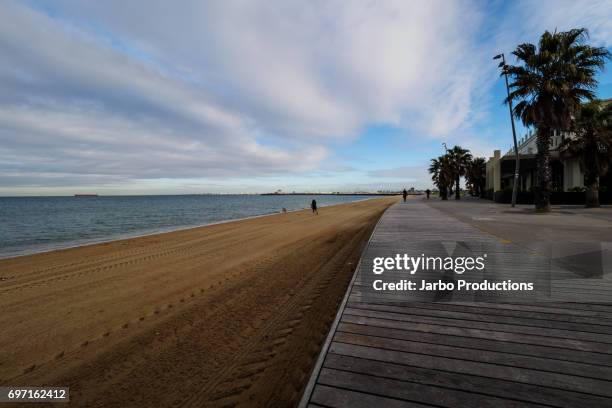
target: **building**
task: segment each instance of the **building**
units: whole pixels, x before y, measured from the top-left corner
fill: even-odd
[[[584,173],[579,158],[571,158],[560,154],[560,148],[565,139],[574,137],[573,133],[554,131],[549,145],[552,175],[552,191],[576,191],[584,188]],[[514,150],[512,147],[503,157],[500,150],[495,150],[493,156],[486,162],[486,190],[495,192],[513,188],[514,182],[515,163]],[[520,160],[519,191],[530,191],[532,187],[537,186],[536,173],[537,169],[536,160],[537,149],[535,132],[529,132],[524,137],[517,141]],[[610,187],[612,183],[612,178],[610,174],[600,179],[600,186]],[[612,104],[612,99],[605,99],[602,104]]]
[[[578,158],[568,158],[561,155],[559,149],[565,138],[572,137],[571,133],[554,131],[551,140],[550,148],[549,146],[552,174],[552,187],[554,191],[569,191],[573,189],[584,188],[584,175]],[[514,183],[515,157],[513,147],[502,157],[500,150],[496,150],[486,163],[486,189],[496,191],[511,189]],[[519,191],[530,191],[531,187],[536,186],[536,157],[537,149],[535,132],[530,132],[518,141],[518,147],[520,159]]]

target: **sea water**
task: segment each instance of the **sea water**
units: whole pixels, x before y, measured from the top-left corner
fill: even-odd
[[[174,196],[110,196],[88,197],[0,197],[0,258],[5,258],[56,249],[174,230],[243,218],[280,212],[284,208],[290,211],[309,207],[312,199],[316,199],[319,206],[323,206],[361,200],[369,197],[355,195],[178,195]]]

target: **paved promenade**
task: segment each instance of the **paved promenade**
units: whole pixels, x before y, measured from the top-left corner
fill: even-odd
[[[612,283],[609,275],[587,276],[568,260],[566,268],[547,264],[547,258],[532,248],[521,246],[482,231],[418,200],[392,206],[380,220],[363,255],[328,337],[301,402],[302,407],[551,407],[612,407],[612,305]],[[472,248],[482,244],[504,267],[514,269],[517,281],[532,276],[549,277],[551,298],[546,301],[532,301],[528,299],[498,298],[454,297],[444,302],[425,301],[387,292],[374,292],[367,278],[372,274],[373,257],[409,253],[427,241],[444,243],[443,249],[456,242],[469,242]]]

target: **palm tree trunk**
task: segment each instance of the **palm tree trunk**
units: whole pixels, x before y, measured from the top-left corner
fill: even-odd
[[[550,200],[552,175],[551,173],[549,144],[550,146],[550,129],[541,125],[538,129],[537,141],[536,141],[538,150],[536,158],[538,183],[539,185],[535,193],[535,207],[537,211],[544,212],[550,211]]]
[[[586,192],[586,202],[585,206],[588,207],[600,207],[599,198],[599,183],[597,182],[592,184],[587,187]]]
[[[458,200],[460,199],[460,176],[456,176],[455,185],[455,199]]]
[[[586,150],[586,160],[583,159],[585,168],[585,182],[586,186],[585,199],[585,207],[600,207],[599,198],[599,179],[600,169],[598,153],[599,146],[595,143],[588,143]]]
[[[590,176],[587,172],[585,179],[587,186],[585,194],[585,207],[600,207],[599,198],[599,177],[597,173],[590,173]]]
[[[442,200],[448,200],[448,192],[446,186],[440,188],[440,195]]]

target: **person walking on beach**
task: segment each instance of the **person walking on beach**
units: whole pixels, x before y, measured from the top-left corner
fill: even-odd
[[[430,189],[427,189],[426,192],[427,199],[431,198],[430,197],[430,193],[431,193]]]
[[[315,199],[313,199],[311,203],[311,207],[313,214],[319,215],[318,214],[317,203]]]
[[[406,189],[404,189],[402,194],[403,198],[403,201],[406,202],[407,197],[408,193],[407,193]]]

